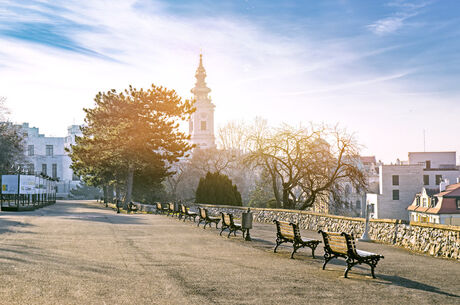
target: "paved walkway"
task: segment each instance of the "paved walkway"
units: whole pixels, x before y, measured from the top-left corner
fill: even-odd
[[[0,212],[0,304],[310,304],[460,304],[460,262],[413,254],[395,247],[369,243],[359,244],[359,248],[380,253],[386,256],[376,269],[377,280],[370,278],[368,267],[355,267],[350,274],[350,279],[343,279],[344,263],[339,261],[329,263],[326,271],[321,270],[323,250],[319,248],[316,260],[311,257],[310,250],[301,249],[294,260],[289,259],[290,251],[289,247],[280,247],[279,253],[272,253],[275,230],[274,226],[258,224],[251,234],[256,241],[246,243],[240,236],[229,238],[218,236],[218,230],[197,228],[190,222],[182,222],[170,217],[147,214],[119,214],[94,202],[67,201],[32,212]],[[320,238],[315,232],[301,232],[305,235]]]

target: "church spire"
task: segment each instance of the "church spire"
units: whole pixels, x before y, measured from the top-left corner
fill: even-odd
[[[210,102],[208,95],[211,90],[207,86],[206,82],[205,81],[206,75],[206,71],[203,65],[203,62],[202,55],[200,52],[200,58],[199,65],[197,69],[195,74],[196,80],[195,87],[190,91],[194,94],[196,102],[206,102],[206,101]]]
[[[214,133],[214,110],[215,106],[208,95],[211,90],[207,86],[205,81],[206,75],[206,71],[203,65],[203,57],[201,53],[198,67],[195,74],[196,80],[195,87],[191,91],[194,95],[196,111],[192,114],[189,122],[189,126],[191,138],[191,142],[201,149],[214,148],[216,147]]]

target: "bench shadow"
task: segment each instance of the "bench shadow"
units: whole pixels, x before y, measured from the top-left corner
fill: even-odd
[[[460,295],[455,294],[447,292],[441,290],[437,287],[419,282],[406,278],[395,275],[391,276],[392,275],[377,274],[377,280],[384,280],[378,282],[381,284],[388,285],[392,285],[407,288],[417,290],[426,291],[442,295],[451,297],[460,298]]]

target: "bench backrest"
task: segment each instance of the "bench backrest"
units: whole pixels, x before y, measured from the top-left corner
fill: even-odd
[[[342,233],[346,240],[348,249],[348,253],[351,255],[358,256],[356,249],[356,244],[355,239],[353,234],[349,234],[344,232]]]
[[[228,226],[232,226],[233,224],[233,215],[229,213],[225,213],[221,212],[222,218],[222,224]]]
[[[333,252],[345,255],[347,255],[349,250],[347,239],[348,238],[344,235],[349,235],[345,233],[331,232],[327,232],[320,230],[319,232],[322,234],[324,242],[325,248],[328,248]]]
[[[293,224],[289,222],[274,220],[275,224],[276,222],[277,229],[277,233],[282,237],[290,240],[294,240],[296,236],[295,231]]]
[[[161,210],[162,208],[162,204],[159,202],[157,202],[156,205],[157,210]]]
[[[207,217],[207,210],[204,208],[199,207],[200,213],[200,217],[204,219],[208,218]]]
[[[170,211],[174,211],[174,203],[169,203],[169,209]]]
[[[180,208],[182,213],[185,214],[186,212],[186,206],[184,204],[180,204]]]

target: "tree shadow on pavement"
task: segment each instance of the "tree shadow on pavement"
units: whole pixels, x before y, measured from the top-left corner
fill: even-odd
[[[21,230],[13,229],[15,228],[19,228],[34,227],[34,225],[28,223],[20,222],[22,221],[17,221],[1,218],[0,219],[0,234],[11,233],[27,233],[31,234],[35,232],[26,232]]]

